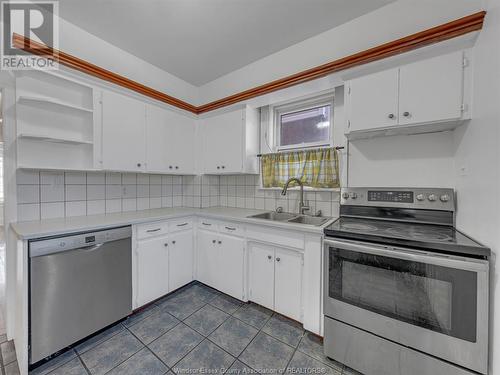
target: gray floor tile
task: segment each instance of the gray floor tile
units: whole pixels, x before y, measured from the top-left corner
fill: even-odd
[[[191,295],[191,296],[200,300],[206,303],[210,302],[211,301],[219,295],[220,293],[213,289],[209,287],[202,284],[196,284],[192,286],[186,291]]]
[[[77,357],[76,353],[72,348],[49,361],[43,364],[36,368],[32,371],[30,371],[30,375],[44,375],[48,374],[52,371],[59,367]]]
[[[184,291],[180,293],[175,295],[170,298],[166,299],[159,304],[160,309],[164,310],[168,312],[177,318],[183,320],[205,305],[205,301],[198,299],[194,294]]]
[[[15,347],[14,342],[13,340],[0,344],[0,348],[3,361],[3,365],[5,366],[15,361],[16,359]]]
[[[325,356],[323,349],[323,339],[309,332],[306,332],[301,341],[298,347],[298,350],[332,367],[338,371],[342,371],[343,365],[338,362],[332,360]]]
[[[54,370],[55,371],[48,373],[51,375],[88,375],[88,373],[79,358],[74,358],[68,362]]]
[[[294,347],[297,347],[304,332],[301,324],[297,322],[277,314],[275,314],[266,324],[262,330],[272,336]]]
[[[210,300],[210,304],[224,311],[229,314],[233,314],[242,304],[242,302],[236,299],[226,295],[222,294],[221,294],[217,296],[211,301]]]
[[[123,331],[104,342],[98,345],[81,355],[81,358],[86,366],[91,372],[93,374],[104,374],[127,359],[142,348],[143,344],[128,331]]]
[[[166,373],[168,369],[148,348],[144,348],[121,364],[110,371],[107,375],[161,375]]]
[[[182,322],[165,334],[153,342],[148,346],[167,366],[171,367],[174,365],[184,356],[203,340],[203,336],[184,324]]]
[[[362,373],[355,370],[344,365],[343,372],[342,370],[342,375],[363,375]]]
[[[258,332],[258,330],[251,326],[237,319],[231,317],[227,320],[216,330],[209,336],[209,339],[234,356],[238,356],[245,348],[255,336]]]
[[[239,319],[259,329],[263,327],[272,314],[272,311],[253,303],[249,303],[240,307],[233,315]]]
[[[151,305],[140,311],[135,313],[127,318],[123,323],[126,327],[129,327],[133,325],[151,315],[155,312],[159,310],[158,306],[154,305]]]
[[[207,373],[220,373],[222,369],[228,369],[236,359],[229,354],[209,341],[205,340],[178,363],[172,369],[173,372],[179,374],[188,373],[192,373],[194,372],[200,374]]]
[[[90,338],[76,346],[75,349],[79,354],[82,354],[99,344],[109,339],[124,330],[123,324],[117,324],[98,334]]]
[[[164,310],[159,309],[153,313],[153,314],[133,325],[129,329],[132,333],[140,339],[143,343],[148,344],[165,333],[179,323],[179,320],[174,317]]]
[[[341,375],[341,372],[336,369],[332,368],[317,360],[301,352],[296,351],[290,362],[286,371],[292,374],[320,374],[337,375]]]
[[[12,362],[6,366],[4,368],[5,375],[20,375],[20,373],[18,365],[17,360],[13,362]]]
[[[225,373],[227,375],[241,375],[254,374],[258,374],[258,372],[257,371],[252,369],[238,360],[236,360],[233,364]]]
[[[203,335],[208,336],[212,332],[226,320],[230,316],[222,311],[212,306],[207,304],[202,308],[186,319],[184,323],[188,325],[195,330]]]
[[[288,363],[294,351],[293,348],[264,333],[260,332],[239,357],[239,360],[256,370],[267,373],[279,371],[283,371]]]

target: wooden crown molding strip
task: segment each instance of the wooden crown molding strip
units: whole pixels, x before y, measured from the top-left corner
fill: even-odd
[[[13,38],[13,46],[36,55],[51,57],[60,63],[71,68],[118,85],[154,99],[196,114],[207,112],[292,86],[323,77],[336,72],[379,60],[463,35],[475,31],[481,30],[486,12],[482,11],[405,37],[404,37],[340,59],[252,88],[200,106],[196,106],[156,90],[132,80],[71,55],[40,43],[18,34],[14,33]]]

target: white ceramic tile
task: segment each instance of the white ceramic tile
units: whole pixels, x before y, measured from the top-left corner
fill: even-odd
[[[87,185],[87,199],[90,200],[98,200],[105,199],[105,185]]]
[[[160,185],[150,185],[150,197],[161,197],[162,193],[162,186]]]
[[[236,185],[236,176],[232,175],[228,176],[227,177],[227,185]]]
[[[193,197],[191,196],[183,196],[183,205],[187,207],[192,207],[193,205]]]
[[[41,171],[40,174],[40,182],[41,184],[50,185],[63,185],[64,183],[64,172],[45,171]]]
[[[172,185],[173,187],[173,195],[176,196],[181,196],[182,194],[182,185]]]
[[[162,206],[162,198],[160,197],[153,197],[151,198],[150,199],[150,208],[152,209],[157,208],[161,208]]]
[[[105,173],[103,172],[87,172],[87,184],[105,184]]]
[[[38,203],[40,200],[40,185],[17,185],[17,204],[32,203]]]
[[[228,176],[220,176],[220,185],[228,185]]]
[[[137,198],[137,210],[142,210],[149,209],[150,207],[150,199],[148,198]]]
[[[149,197],[150,193],[150,185],[148,184],[140,184],[142,185],[137,185],[137,197],[140,198]]]
[[[88,201],[87,202],[87,215],[93,215],[104,214],[105,212],[105,200],[90,200]]]
[[[135,198],[137,197],[137,185],[123,185],[122,188],[122,197],[126,199]]]
[[[227,206],[230,207],[236,207],[236,197],[232,196],[228,196],[227,199]]]
[[[265,199],[263,198],[255,198],[255,208],[258,209],[265,209]]]
[[[65,172],[65,184],[67,185],[71,185],[75,184],[78,185],[85,184],[87,183],[86,178],[86,173],[84,172]]]
[[[236,195],[236,186],[234,185],[228,185],[227,188],[227,194],[228,196],[232,196],[235,197]]]
[[[212,196],[208,199],[210,199],[210,207],[214,207],[219,205],[219,197],[217,196]]]
[[[236,185],[241,186],[245,186],[245,177],[247,176],[243,175],[240,175],[236,176]]]
[[[245,196],[248,197],[254,197],[255,195],[255,186],[246,186],[245,189]]]
[[[66,185],[66,193],[65,200],[68,201],[83,201],[87,199],[86,194],[86,185]]]
[[[134,173],[123,173],[122,176],[122,184],[125,185],[133,185],[137,184],[137,175]]]
[[[255,186],[256,182],[256,176],[254,175],[246,175],[245,178],[245,185],[250,186]]]
[[[36,203],[38,204],[18,204],[17,209],[17,213],[18,215],[17,220],[20,221],[26,221],[39,220],[40,218],[40,204]]]
[[[32,184],[36,185],[40,183],[40,176],[39,171],[26,170],[22,170],[18,169],[16,173],[16,183],[19,184]]]
[[[331,202],[316,201],[316,210],[321,210],[322,214],[322,216],[332,216],[332,206]]]
[[[173,207],[178,207],[182,206],[182,196],[174,196],[173,199]]]
[[[267,210],[275,210],[276,208],[276,200],[271,198],[265,198],[265,207],[263,207]]]
[[[150,185],[161,185],[161,175],[150,175]]]
[[[210,207],[210,198],[208,197],[202,197],[201,200],[201,207],[204,208]]]
[[[132,211],[136,211],[137,209],[137,200],[134,198],[130,198],[132,199],[123,199],[122,202],[122,211],[125,212]]]
[[[121,173],[111,172],[107,172],[105,176],[106,185],[114,185],[121,184],[122,182]]]
[[[80,216],[85,216],[87,213],[87,201],[74,201],[72,202],[66,202],[65,209],[65,216],[67,217]]]
[[[65,192],[64,185],[41,185],[41,202],[64,202],[65,196]],[[43,208],[42,210],[42,219],[43,217]],[[63,207],[63,211],[64,213],[64,209]]]
[[[221,196],[219,199],[219,203],[221,206],[226,207],[228,203],[227,202],[228,199],[227,196]]]
[[[106,199],[106,213],[110,213],[121,212],[122,208],[122,200],[120,199]]]
[[[145,184],[149,185],[149,174],[137,174],[137,184]]]
[[[65,203],[63,202],[53,202],[51,203],[41,203],[41,219],[62,218],[65,216]]]
[[[330,192],[316,192],[315,199],[317,201],[327,202],[331,202],[332,200],[332,193]]]
[[[114,199],[121,198],[122,196],[122,185],[106,185],[106,199]]]
[[[236,196],[242,198],[246,197],[245,196],[245,186],[236,186]]]
[[[173,207],[173,200],[172,196],[161,197],[161,203],[162,207],[167,208]]]
[[[162,194],[161,192],[162,197],[171,196],[173,195],[173,185],[163,185],[162,188]]]
[[[182,184],[182,180],[181,176],[172,176],[172,184]]]
[[[255,208],[255,198],[245,198],[245,208],[249,208],[251,209]]]
[[[162,176],[162,185],[172,185],[172,180],[173,182],[172,176]]]

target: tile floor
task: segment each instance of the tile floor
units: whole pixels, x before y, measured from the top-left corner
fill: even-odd
[[[245,304],[199,283],[195,282],[158,301],[154,304],[80,344],[31,371],[32,375],[128,374],[133,375],[174,374],[215,374],[225,372],[235,375],[256,372],[281,373],[286,369],[289,374],[318,374],[349,375],[358,373],[324,356],[320,338],[304,331],[301,325],[253,303]]]

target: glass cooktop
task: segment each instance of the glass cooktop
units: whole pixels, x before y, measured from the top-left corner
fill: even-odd
[[[345,217],[341,217],[324,230],[326,236],[346,238],[355,240],[368,241],[403,246],[409,246],[422,249],[439,251],[457,254],[464,254],[482,257],[488,257],[491,251],[460,232],[451,226],[382,220]]]

